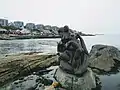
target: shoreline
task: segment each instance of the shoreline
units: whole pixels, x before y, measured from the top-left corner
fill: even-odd
[[[21,36],[6,36],[8,37],[4,36],[2,37],[1,35],[0,40],[11,40],[24,39],[38,39],[51,38],[60,38],[60,36],[36,36],[28,35],[30,36],[23,35]],[[83,36],[97,36],[95,35],[80,35]]]
[[[11,40],[24,39],[37,39],[50,38],[60,38],[60,36],[11,36],[9,37],[0,37],[0,40]]]

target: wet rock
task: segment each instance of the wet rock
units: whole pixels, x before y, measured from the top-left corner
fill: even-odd
[[[55,75],[56,80],[62,85],[62,87],[66,88],[68,90],[91,90],[91,89],[96,87],[95,77],[94,76],[91,69],[88,69],[87,72],[85,72],[83,76],[80,77],[75,75],[69,74],[65,72],[59,68],[56,72]]]
[[[52,80],[44,78],[43,76],[40,82],[41,83],[47,86],[52,84],[54,82]]]
[[[120,52],[117,48],[113,46],[103,45],[95,45],[93,46],[92,47],[92,48],[90,52],[90,57],[89,61],[90,63],[89,68],[90,66],[93,70],[94,71],[99,74],[102,73],[109,73],[116,72],[114,73],[118,72],[118,69],[120,65]]]
[[[40,77],[36,75],[31,75],[27,77],[26,77],[22,80],[18,80],[12,83],[10,87],[10,90],[35,90],[39,84],[40,83],[35,81]]]
[[[35,90],[45,90],[45,88],[44,84],[39,84]]]
[[[47,74],[43,75],[44,77],[48,79],[54,81],[52,82],[56,82],[55,77],[54,79],[54,75],[56,71],[56,68],[57,70],[59,66],[52,66],[46,69],[49,70],[54,69]]]
[[[45,77],[40,77],[36,75],[30,75],[21,80],[18,80],[14,82],[10,85],[10,90],[44,90],[45,88],[45,86],[49,86],[52,85],[53,81],[49,79],[43,78]]]

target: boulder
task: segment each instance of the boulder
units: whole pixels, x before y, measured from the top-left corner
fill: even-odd
[[[78,76],[71,74],[69,74],[63,71],[62,69],[58,68],[56,72],[54,77],[55,77],[56,80],[60,83],[62,87],[66,88],[68,90],[91,90],[91,89],[96,87],[95,77],[94,76],[91,69],[87,69],[87,72],[84,73],[83,76]]]
[[[89,61],[90,65],[88,66],[91,67],[95,72],[100,73],[100,71],[107,72],[111,72],[116,71],[114,72],[118,71],[118,68],[120,64],[120,52],[117,48],[113,46],[103,45],[95,45],[93,46],[92,47],[92,48],[90,52],[90,56]]]

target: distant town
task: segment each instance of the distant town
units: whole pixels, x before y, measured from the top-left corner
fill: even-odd
[[[0,19],[0,39],[9,39],[7,40],[14,39],[23,39],[38,38],[59,38],[58,32],[59,28],[60,27],[47,25],[40,24],[30,23],[26,23],[26,24],[25,26],[23,21],[18,21],[10,22],[6,19]],[[95,36],[91,34],[85,34],[81,32],[77,32],[81,35],[84,36]],[[76,32],[78,31],[75,30],[70,30]]]

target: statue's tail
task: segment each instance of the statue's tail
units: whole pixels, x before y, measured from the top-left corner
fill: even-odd
[[[89,55],[85,44],[83,39],[82,38],[78,33],[76,37],[78,39],[79,37],[81,44],[81,45],[87,55]]]

